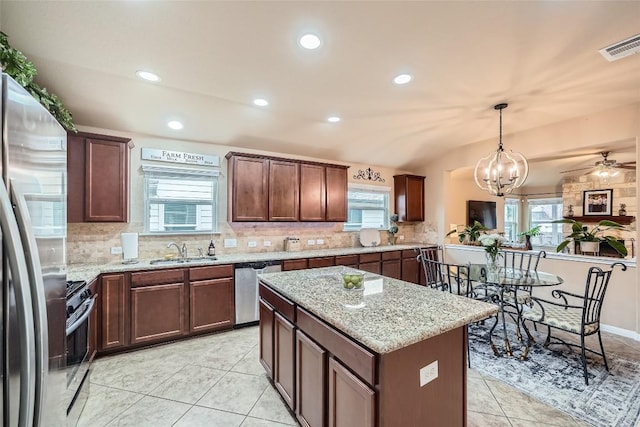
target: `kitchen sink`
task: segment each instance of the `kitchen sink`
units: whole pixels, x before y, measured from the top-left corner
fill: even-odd
[[[186,258],[166,259],[163,258],[161,259],[155,259],[150,261],[149,264],[154,265],[174,265],[191,263],[206,262],[212,262],[218,259],[215,257],[190,257]]]

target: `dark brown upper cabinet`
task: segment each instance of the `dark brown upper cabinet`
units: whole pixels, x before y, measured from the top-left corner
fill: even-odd
[[[326,164],[232,152],[227,154],[229,169],[229,218],[233,221],[290,221],[343,222],[347,220],[347,166]]]
[[[325,167],[321,165],[307,164],[300,164],[300,221],[316,221],[320,222],[325,221],[326,203],[326,196]]]
[[[334,167],[326,166],[326,221],[339,222],[347,222],[347,169],[343,167]]]
[[[125,138],[79,132],[68,134],[67,140],[68,204],[68,222],[128,222],[129,157],[129,138]]]
[[[258,157],[248,157],[240,155],[234,155],[229,158],[229,177],[231,202],[230,206],[231,210],[231,221],[268,221],[268,193],[269,159]]]
[[[395,175],[394,180],[395,212],[399,215],[399,221],[403,222],[424,221],[424,183],[425,177],[414,175]]]
[[[299,174],[300,166],[298,163],[278,160],[269,160],[269,195],[268,199],[269,211],[268,221],[297,221],[299,216],[298,212],[299,200]]]

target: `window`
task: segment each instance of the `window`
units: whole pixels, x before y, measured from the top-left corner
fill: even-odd
[[[386,187],[369,186],[360,184],[349,184],[348,191],[348,217],[347,222],[344,227],[345,230],[359,230],[363,228],[387,229],[389,226],[389,200],[390,188]]]
[[[540,224],[541,235],[531,238],[532,244],[536,245],[551,246],[557,246],[562,240],[562,224],[552,223],[552,221],[558,220],[563,218],[563,207],[561,198],[549,198],[547,199],[533,199],[528,201],[529,229]]]
[[[218,171],[211,170],[158,167],[143,164],[145,200],[145,233],[168,234],[209,233],[217,231],[217,201]]]
[[[504,211],[504,220],[505,238],[509,241],[517,241],[518,237],[517,235],[519,227],[519,218],[520,214],[519,209],[520,202],[519,199],[509,198],[505,198]]]

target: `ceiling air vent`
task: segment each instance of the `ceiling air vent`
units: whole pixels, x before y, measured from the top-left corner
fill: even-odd
[[[625,57],[630,55],[635,54],[640,52],[640,34],[639,34],[601,49],[599,51],[607,60],[611,62]]]

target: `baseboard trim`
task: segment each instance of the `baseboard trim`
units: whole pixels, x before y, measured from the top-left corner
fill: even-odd
[[[601,330],[607,332],[618,335],[633,339],[640,342],[640,333],[609,325],[601,324]]]

